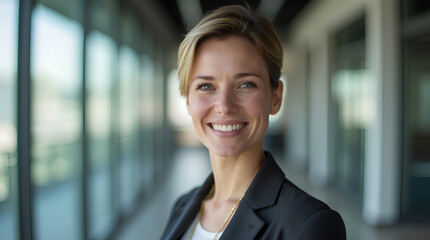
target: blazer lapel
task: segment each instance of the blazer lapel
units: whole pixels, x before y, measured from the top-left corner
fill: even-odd
[[[265,223],[261,218],[256,215],[254,209],[244,200],[239,206],[230,223],[221,236],[220,240],[227,239],[254,239],[261,229],[265,224]]]
[[[177,212],[180,212],[180,214],[177,218],[170,232],[165,239],[179,239],[184,233],[188,228],[198,213],[201,205],[201,202],[206,196],[214,182],[212,173],[206,180],[204,184],[200,187],[192,197],[189,202],[182,203],[182,205],[177,207]]]
[[[265,152],[266,160],[252,182],[231,221],[225,230],[220,239],[254,239],[266,223],[257,214],[259,209],[265,208],[274,205],[276,202],[283,182],[285,178],[285,175],[276,163],[269,152]]]

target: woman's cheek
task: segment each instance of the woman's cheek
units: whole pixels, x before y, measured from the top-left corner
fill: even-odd
[[[210,101],[208,98],[195,96],[191,99],[190,100],[190,112],[193,118],[202,118],[210,108]]]
[[[248,97],[246,100],[244,105],[249,115],[256,117],[258,117],[262,115],[267,115],[269,111],[269,106],[267,97],[259,96],[255,96],[253,97]]]

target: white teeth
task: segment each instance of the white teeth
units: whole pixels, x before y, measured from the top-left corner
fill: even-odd
[[[212,124],[212,126],[215,130],[225,132],[229,132],[233,131],[238,130],[243,127],[244,127],[244,124],[227,125]]]

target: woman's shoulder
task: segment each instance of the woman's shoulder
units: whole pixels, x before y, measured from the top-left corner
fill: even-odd
[[[346,239],[345,225],[339,213],[331,208],[325,203],[307,193],[285,178],[282,185],[277,202],[272,209],[272,218],[270,221],[274,224],[282,228],[288,228],[288,230],[294,232],[296,239]]]
[[[329,206],[325,203],[304,191],[285,177],[280,190],[278,199],[279,207],[287,207],[292,210],[303,212],[307,212],[311,213],[323,209],[329,209]]]

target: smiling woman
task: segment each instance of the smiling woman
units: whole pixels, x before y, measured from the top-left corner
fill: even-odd
[[[269,152],[263,151],[263,140],[268,128],[269,116],[278,113],[282,103],[283,83],[279,80],[282,63],[282,48],[273,27],[265,18],[239,6],[228,6],[219,9],[204,17],[198,25],[189,32],[180,46],[178,69],[181,93],[186,99],[187,110],[192,119],[194,129],[200,141],[208,148],[213,174],[209,176],[202,186],[181,197],[175,205],[164,233],[161,239],[242,239],[346,239],[344,224],[339,214],[331,209],[327,205],[304,192],[288,180]]]

